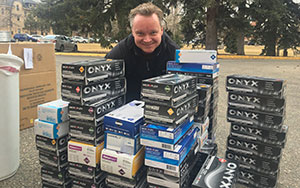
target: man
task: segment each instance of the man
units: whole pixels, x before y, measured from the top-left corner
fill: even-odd
[[[144,3],[131,10],[129,15],[129,19],[132,33],[115,46],[104,58],[117,59],[124,59],[125,63],[125,75],[127,82],[127,90],[126,101],[139,100],[140,98],[141,86],[142,80],[153,77],[165,74],[166,72],[166,62],[175,59],[175,50],[179,48],[163,30],[162,24],[163,16],[163,11],[151,3]]]

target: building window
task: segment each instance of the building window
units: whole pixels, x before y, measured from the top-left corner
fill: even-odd
[[[18,21],[20,21],[20,17],[18,15],[17,20]]]
[[[21,29],[18,29],[18,33],[21,33]]]
[[[4,15],[4,8],[2,8],[1,11],[2,15]]]
[[[19,11],[19,5],[16,5],[16,10]]]

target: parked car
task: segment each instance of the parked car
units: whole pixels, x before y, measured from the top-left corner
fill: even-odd
[[[25,34],[18,33],[16,34],[15,34],[13,38],[14,38],[16,42],[20,41],[24,41],[37,42],[37,39],[34,38],[30,35],[25,33]]]
[[[55,50],[58,51],[62,52],[66,50],[68,51],[72,51],[76,52],[78,48],[76,43],[71,40],[70,38],[63,35],[47,35],[40,41],[43,43],[54,43],[55,45]]]
[[[77,42],[80,43],[88,43],[88,39],[84,38],[80,36],[73,36],[72,39],[73,41],[77,43]]]
[[[39,43],[43,38],[43,36],[41,35],[35,34],[30,35],[37,40]]]

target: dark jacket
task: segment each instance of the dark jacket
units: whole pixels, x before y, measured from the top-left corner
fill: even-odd
[[[133,100],[140,100],[141,84],[142,80],[165,74],[166,72],[166,62],[170,61],[175,59],[175,50],[179,48],[173,40],[164,32],[162,37],[161,44],[157,47],[153,53],[149,54],[144,54],[142,50],[135,45],[134,38],[132,35],[130,35],[117,44],[105,57],[111,59],[124,59],[125,63],[125,75],[127,82],[127,88],[126,101],[129,102]]]

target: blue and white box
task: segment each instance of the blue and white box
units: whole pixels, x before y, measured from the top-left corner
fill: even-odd
[[[170,72],[180,72],[197,73],[203,73],[212,74],[218,72],[219,72],[219,63],[215,62],[217,63],[177,63],[174,61],[168,61],[167,64],[167,71]]]
[[[38,105],[37,110],[38,119],[49,122],[56,123],[60,123],[69,119],[68,114],[68,108],[69,102],[64,101],[60,99],[46,103]]]
[[[140,134],[138,134],[133,138],[126,137],[112,132],[106,131],[105,130],[105,135],[104,148],[120,152],[126,153],[130,155],[134,155],[138,152],[141,147],[140,140]]]
[[[159,143],[163,143],[167,145],[172,145],[178,142],[181,137],[194,125],[193,117],[184,122],[183,124],[175,128],[166,127],[153,124],[147,124],[141,127],[141,144],[143,145],[144,142],[149,142],[146,140],[150,140],[157,148],[159,145]]]
[[[199,129],[195,128],[196,129],[191,129],[187,134],[187,135],[177,146],[174,151],[169,151],[153,147],[150,147],[146,146],[145,155],[145,160],[149,159],[150,160],[155,161],[159,163],[165,163],[173,165],[179,165],[186,156],[194,144],[197,140],[197,136]]]
[[[135,100],[109,113],[104,116],[104,127],[105,131],[108,131],[117,133],[121,135],[133,138],[140,132],[140,127],[144,122],[144,111],[143,106],[144,108],[144,102]]]
[[[187,50],[177,49],[176,52],[175,61],[178,63],[216,63],[217,59],[217,51],[215,50]]]
[[[40,119],[36,119],[34,122],[34,131],[36,135],[38,135],[46,137],[52,139],[60,138],[61,137],[68,134],[69,132],[69,121],[67,121],[60,123],[54,123],[38,120]]]

